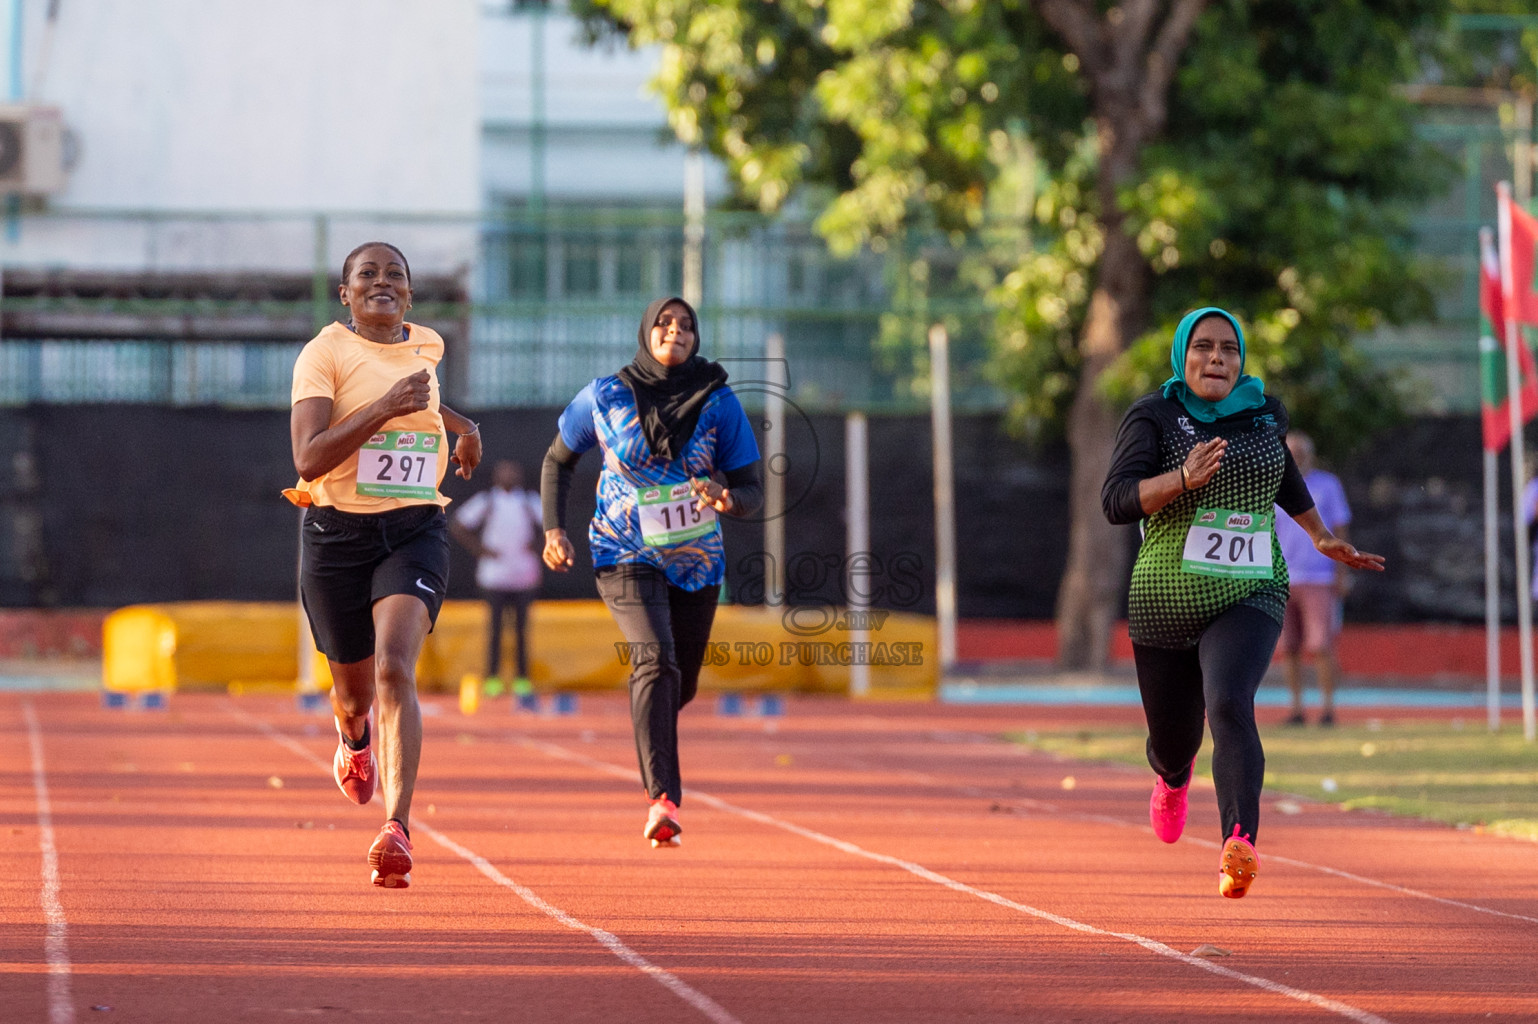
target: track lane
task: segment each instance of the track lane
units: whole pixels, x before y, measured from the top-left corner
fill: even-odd
[[[1487,908],[1463,905],[1450,921],[1434,894],[1397,892],[1380,880],[1338,876],[1319,878],[1319,868],[1310,864],[1301,877],[1286,865],[1262,873],[1269,892],[1285,900],[1251,898],[1234,904],[1213,895],[1217,843],[1207,840],[1165,848],[1147,836],[1146,826],[1136,830],[1148,855],[1169,854],[1196,845],[1196,868],[1165,879],[1161,890],[1135,886],[1112,893],[1111,903],[1151,909],[1132,929],[1169,928],[1171,922],[1193,922],[1197,927],[1179,929],[1192,947],[1215,938],[1260,957],[1275,957],[1281,977],[1318,972],[1349,997],[1406,987],[1419,992],[1427,979],[1461,978],[1442,1004],[1432,994],[1418,1001],[1438,1008],[1419,1019],[1440,1020],[1455,1009],[1479,1016],[1478,1010],[1531,1017],[1535,1011],[1531,985],[1509,956],[1490,956],[1491,943],[1533,951],[1533,933],[1521,923],[1531,915],[1515,914],[1496,929]],[[1533,846],[1375,815],[1345,815],[1329,807],[1330,827],[1314,829],[1311,852],[1336,850],[1343,821],[1351,832],[1368,833],[1350,846],[1377,854],[1379,870],[1420,873],[1424,885],[1472,880],[1508,894],[1508,903],[1533,911],[1538,901],[1532,878]],[[774,771],[762,754],[777,747],[801,760],[840,745],[820,735],[814,744],[799,746],[782,733],[759,742],[741,726],[732,750],[757,774]],[[969,749],[988,751],[986,760],[1005,766],[1013,777],[999,780],[1018,793],[1021,785],[1019,757],[1003,745],[973,742]],[[1273,814],[1272,846],[1287,850],[1299,836],[1289,835],[1291,819]],[[1070,795],[1079,806],[1104,802],[1097,787],[1082,785]],[[891,789],[878,778],[850,779],[878,801]],[[1111,814],[1080,810],[1085,821],[1115,823],[1125,832],[1128,822]],[[930,866],[945,862],[948,843],[939,844],[917,859]],[[1124,793],[1116,801],[1121,812],[1147,799],[1141,778],[1130,802]],[[1486,874],[1466,871],[1468,846],[1478,846]],[[1029,760],[1057,782],[1064,765],[1039,757]],[[954,757],[957,736],[947,734],[933,760]],[[1296,932],[1287,942],[1271,944],[1264,939],[1280,930]],[[1038,836],[1029,852],[1038,863],[1044,855]],[[1056,881],[1053,895],[1073,894],[1071,885]],[[796,779],[783,771],[784,789],[795,789]],[[1048,869],[1063,871],[1059,878],[1071,878],[1071,868],[1060,864]],[[977,764],[967,764],[967,779],[978,778]],[[1203,813],[1193,813],[1192,829],[1201,829]],[[912,736],[901,745],[905,755],[913,754]],[[1096,837],[1087,835],[1079,842],[1092,849]],[[1304,862],[1277,856],[1294,868]],[[1195,891],[1185,889],[1192,879],[1201,879]],[[911,813],[911,809],[892,807],[890,814]]]
[[[37,699],[47,747],[79,1006],[114,1004],[119,1019],[194,1020],[211,1005],[229,1020],[292,1019],[294,1013],[502,1020],[512,1005],[536,1019],[707,1019],[593,941],[553,921],[418,829],[415,886],[403,894],[371,890],[362,858],[380,810],[347,805],[323,771],[232,719],[211,699],[179,696],[168,715],[105,713],[75,697]],[[742,1021],[1157,1020],[1338,1020],[1343,1018],[1102,937],[1081,935],[686,796],[684,849],[650,852],[638,835],[645,808],[634,774],[628,715],[621,700],[583,698],[584,714],[567,720],[498,714],[430,716],[417,818],[574,918],[608,932]],[[1219,964],[1329,996],[1396,1022],[1538,1018],[1524,968],[1535,953],[1527,925],[1268,860],[1255,896],[1235,904],[1215,896],[1215,851],[1190,842],[1164,848],[1131,822],[1147,798],[1142,774],[1023,755],[985,736],[1031,723],[1027,716],[796,701],[784,721],[726,720],[693,707],[684,717],[685,778],[723,802],[916,863],[974,887],[1103,927],[1163,940],[1180,952],[1210,941],[1237,951]],[[1499,886],[1513,912],[1537,909],[1528,844],[1311,807],[1289,819],[1268,812],[1261,853],[1292,854],[1456,897]],[[43,992],[41,914],[24,925],[21,903],[3,903],[0,936],[30,936],[6,956],[6,985]],[[326,720],[295,714],[283,700],[241,701],[325,765],[333,740]],[[0,755],[0,808],[22,808],[24,783],[13,748]],[[1108,845],[1131,845],[1137,862],[1126,877],[1108,882],[1093,860]],[[6,833],[0,854],[39,879],[36,838]],[[256,840],[271,846],[272,878],[232,877]],[[615,766],[611,774],[550,757],[518,739],[554,744]],[[1214,812],[1196,795],[1192,831],[1215,829]],[[1456,878],[1434,867],[1451,849],[1469,868]],[[16,736],[17,710],[0,702],[0,728]]]
[[[93,1005],[112,1006],[115,1019],[148,1021],[291,1020],[295,1014],[415,1020],[506,1020],[511,1006],[537,1020],[680,1020],[676,1005],[647,1011],[655,985],[598,947],[516,900],[488,899],[489,884],[476,868],[419,837],[416,846],[433,886],[388,893],[369,885],[365,854],[378,823],[379,805],[359,809],[345,802],[329,778],[231,720],[211,704],[191,699],[162,715],[113,715],[39,700],[39,714],[53,759],[73,767],[51,774],[74,962],[75,1011],[83,1017]],[[312,718],[295,716],[297,731],[323,737]]]
[[[38,754],[26,706],[17,700],[0,705],[0,779],[6,780],[0,787],[0,871],[8,881],[0,890],[0,989],[3,1005],[21,1021],[54,1021],[60,975],[49,968],[48,874],[45,850],[53,841],[44,828],[36,782]]]

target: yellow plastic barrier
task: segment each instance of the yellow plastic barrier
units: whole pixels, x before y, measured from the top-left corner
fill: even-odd
[[[109,614],[103,626],[103,684],[108,691],[127,693],[180,689],[293,687],[297,673],[298,609],[293,603],[188,602],[127,607]],[[722,606],[718,611],[701,680],[701,690],[848,693],[850,659],[863,653],[850,645],[846,613],[833,609],[799,609],[788,613],[756,607]],[[529,624],[531,681],[542,690],[623,688],[629,673],[627,646],[601,601],[543,601],[532,604]],[[875,611],[867,624],[872,696],[928,696],[935,692],[938,675],[934,619],[922,616]],[[464,675],[484,672],[488,614],[482,601],[447,601],[417,665],[419,690],[457,694]],[[323,657],[317,659],[317,685],[324,691],[330,682]]]
[[[137,606],[114,611],[103,622],[103,668],[105,688],[110,691],[129,694],[168,691],[175,687],[178,630],[174,619],[162,609],[148,606]]]

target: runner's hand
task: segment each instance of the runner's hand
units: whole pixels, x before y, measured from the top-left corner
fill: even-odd
[[[451,461],[458,465],[456,475],[466,480],[471,479],[472,473],[481,461],[483,452],[480,432],[477,429],[474,433],[458,435]]]
[[[728,513],[736,505],[728,489],[709,479],[695,479],[692,483],[692,490],[698,501],[697,508],[702,511],[707,507],[713,508],[717,513]]]
[[[543,562],[551,569],[558,572],[567,572],[574,565],[574,549],[565,530],[561,529],[545,531],[545,543],[542,555]]]
[[[380,405],[390,418],[428,409],[430,398],[429,371],[421,370],[395,382],[380,401]]]
[[[1217,472],[1228,442],[1220,437],[1196,444],[1187,457],[1184,464],[1184,482],[1187,490],[1195,490],[1207,484]]]
[[[1381,572],[1385,570],[1385,558],[1380,555],[1360,552],[1348,542],[1332,535],[1315,542],[1316,549],[1321,553],[1352,568],[1369,570]]]

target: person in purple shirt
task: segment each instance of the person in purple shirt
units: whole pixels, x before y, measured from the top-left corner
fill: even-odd
[[[1529,547],[1531,571],[1531,590],[1535,601],[1538,601],[1538,460],[1530,452],[1526,459],[1526,468],[1527,482],[1524,488],[1522,504],[1527,540]]]
[[[1321,695],[1320,726],[1334,725],[1334,693],[1338,670],[1334,643],[1341,626],[1342,600],[1348,583],[1343,565],[1320,554],[1306,532],[1278,507],[1276,519],[1277,535],[1289,572],[1291,589],[1278,648],[1286,655],[1285,674],[1291,697],[1291,713],[1286,725],[1305,725],[1302,673],[1303,654],[1312,657]],[[1323,522],[1338,538],[1347,539],[1351,513],[1342,485],[1337,476],[1317,467],[1313,440],[1303,431],[1292,430],[1286,440]]]

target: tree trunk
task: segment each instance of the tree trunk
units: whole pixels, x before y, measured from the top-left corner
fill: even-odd
[[[1037,11],[1078,57],[1090,89],[1098,135],[1097,204],[1105,244],[1080,343],[1081,373],[1067,426],[1071,460],[1069,549],[1057,607],[1059,666],[1068,669],[1104,669],[1109,657],[1110,626],[1128,577],[1124,532],[1105,521],[1099,496],[1113,451],[1118,418],[1099,396],[1099,380],[1107,368],[1148,325],[1151,271],[1126,230],[1117,192],[1136,178],[1142,146],[1162,130],[1167,114],[1167,93],[1191,30],[1209,0],[1127,0],[1104,11],[1092,0],[1036,0]]]
[[[1107,666],[1112,623],[1127,583],[1128,558],[1124,528],[1112,526],[1103,515],[1100,494],[1110,463],[1120,416],[1099,396],[1098,379],[1148,321],[1148,268],[1133,240],[1125,236],[1117,217],[1115,226],[1106,225],[1106,243],[1080,344],[1083,361],[1077,393],[1069,414],[1067,436],[1071,456],[1068,558],[1057,601],[1058,663],[1062,669],[1100,671]]]

